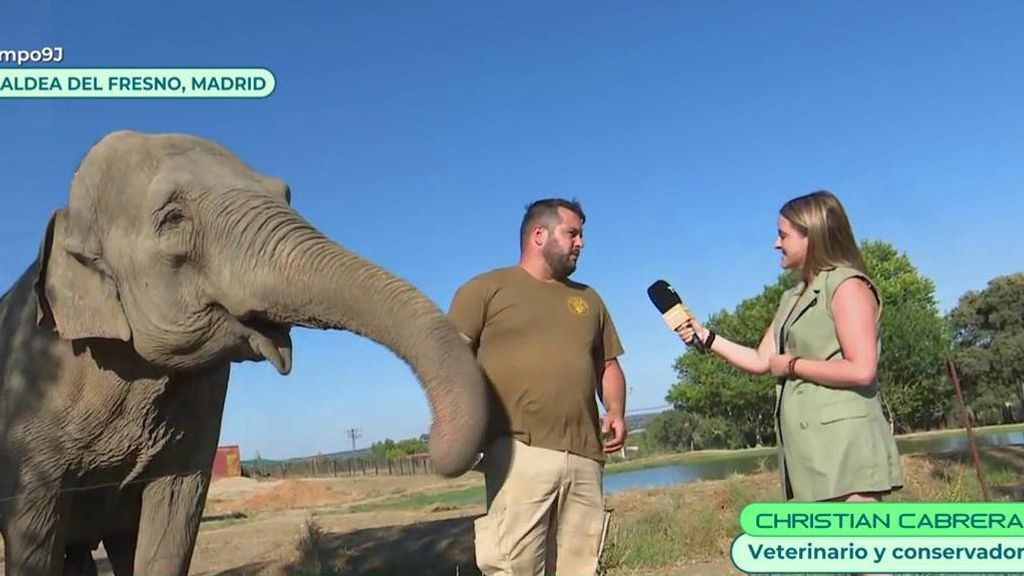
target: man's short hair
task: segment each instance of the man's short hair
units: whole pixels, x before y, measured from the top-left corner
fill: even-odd
[[[540,225],[549,231],[560,222],[557,208],[564,208],[573,212],[580,218],[581,224],[585,222],[585,215],[579,201],[559,198],[548,198],[535,201],[527,206],[520,228],[520,244],[521,250],[525,247],[530,232],[535,225]]]

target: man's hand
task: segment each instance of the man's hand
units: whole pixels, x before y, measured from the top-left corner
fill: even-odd
[[[604,443],[604,453],[612,453],[621,450],[627,436],[626,424],[623,417],[617,414],[608,413],[604,416],[602,427],[602,436],[612,434]]]
[[[611,453],[622,449],[627,435],[626,425],[624,419],[626,396],[625,378],[617,359],[613,358],[606,361],[601,379],[601,386],[598,391],[606,410],[602,425],[602,437],[605,453]]]

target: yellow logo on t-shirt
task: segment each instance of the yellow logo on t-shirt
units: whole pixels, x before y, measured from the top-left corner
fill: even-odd
[[[568,299],[568,306],[571,311],[580,316],[583,316],[587,314],[589,307],[585,300],[582,297],[574,296]]]

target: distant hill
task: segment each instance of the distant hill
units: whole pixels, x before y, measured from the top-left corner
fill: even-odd
[[[304,462],[316,457],[327,460],[342,460],[350,458],[362,458],[370,456],[370,448],[363,449],[320,454],[313,456],[308,456],[296,457],[280,460],[276,460],[264,458],[261,459],[262,463],[269,466],[278,465],[285,463]],[[252,459],[242,460],[241,464],[245,466],[251,466],[257,463],[257,458],[250,458]]]
[[[630,430],[635,430],[645,428],[647,424],[662,412],[649,413],[632,415],[627,415],[626,418],[627,428]]]

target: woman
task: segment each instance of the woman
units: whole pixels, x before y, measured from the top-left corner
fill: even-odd
[[[775,247],[782,252],[781,265],[799,275],[799,284],[783,294],[773,322],[756,350],[735,343],[702,327],[694,318],[678,329],[683,342],[691,343],[696,336],[708,349],[743,371],[758,375],[770,373],[778,379],[775,411],[780,475],[785,499],[803,501],[872,501],[902,486],[903,480],[896,443],[883,416],[876,377],[879,350],[878,327],[882,304],[874,284],[869,279],[844,209],[836,197],[827,191],[820,191],[788,201],[781,210]]]

